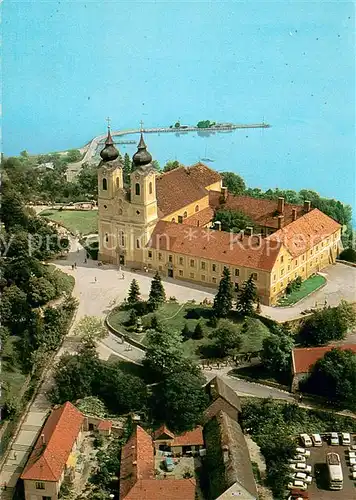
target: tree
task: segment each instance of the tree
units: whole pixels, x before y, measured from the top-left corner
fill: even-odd
[[[72,162],[77,162],[81,160],[82,156],[82,155],[79,150],[75,149],[72,149],[68,151],[66,156],[66,160],[71,163]]]
[[[156,331],[163,331],[163,328],[161,323],[155,314],[154,316],[153,314],[151,321],[151,326],[150,324],[151,329],[152,329]]]
[[[129,317],[128,324],[135,327],[137,325],[138,317],[137,319],[137,314],[135,309],[131,309]]]
[[[334,308],[328,307],[316,312],[305,320],[300,329],[300,336],[304,345],[315,346],[324,345],[331,341],[344,339],[349,329],[355,326],[355,320],[356,316],[352,305],[347,303],[346,301],[342,301],[340,305]]]
[[[140,290],[139,285],[136,279],[133,279],[131,282],[128,295],[127,301],[129,305],[133,305],[139,301],[140,299]]]
[[[270,371],[273,373],[284,373],[290,371],[291,356],[291,352],[294,346],[293,339],[287,335],[282,333],[279,335],[273,334],[264,339],[262,352],[260,356],[262,364]]]
[[[170,160],[169,162],[168,160],[163,169],[163,172],[168,172],[177,168],[180,167],[180,163],[176,160]]]
[[[242,177],[232,172],[223,172],[221,174],[224,186],[227,187],[229,192],[236,196],[238,195],[242,195],[246,189],[246,185]]]
[[[194,331],[192,335],[192,338],[198,340],[203,338],[204,336],[204,331],[202,326],[200,322],[198,322],[195,327]]]
[[[27,295],[17,285],[12,285],[9,287],[5,288],[1,295],[0,310],[2,323],[8,325],[13,334],[19,333],[24,327],[28,320],[30,312],[30,308],[27,301]]]
[[[223,358],[229,355],[235,355],[237,351],[241,348],[242,340],[239,330],[236,324],[228,320],[220,320],[218,327],[213,331],[212,336],[216,353],[216,357]]]
[[[248,227],[253,227],[254,223],[251,218],[242,211],[240,210],[220,209],[215,212],[213,221],[216,222],[218,221],[221,222],[221,229],[224,231],[231,231],[235,233],[244,230]]]
[[[191,338],[191,332],[187,323],[185,323],[183,328],[181,332],[181,333],[183,340],[189,340],[187,339]]]
[[[159,172],[160,172],[160,166],[158,161],[156,160],[152,160],[151,164],[156,171]]]
[[[93,198],[97,196],[98,187],[97,170],[97,165],[91,165],[84,163],[81,168],[78,174],[76,181],[80,189],[80,192],[84,195],[88,195]]]
[[[77,401],[76,406],[80,411],[87,415],[93,415],[102,418],[106,418],[108,411],[105,405],[98,397],[94,396],[88,396]]]
[[[83,344],[94,345],[98,341],[106,337],[107,335],[107,330],[101,318],[94,316],[90,316],[86,315],[80,320],[76,326],[74,331],[75,335],[80,337]]]
[[[251,315],[253,312],[254,301],[255,302],[257,298],[257,289],[253,279],[252,275],[247,279],[249,280],[244,281],[240,289],[238,294],[237,305],[237,310],[243,315]]]
[[[30,302],[33,307],[37,307],[42,305],[48,302],[56,297],[56,290],[52,283],[43,277],[31,277],[28,284],[28,297]]]
[[[153,309],[157,309],[161,303],[165,302],[166,298],[165,291],[162,282],[161,278],[158,272],[157,271],[151,282],[151,287],[150,289],[148,302]]]
[[[232,308],[233,295],[234,295],[230,272],[228,268],[224,267],[222,278],[220,281],[218,291],[214,299],[213,310],[215,316],[219,318],[227,316]]]
[[[325,354],[323,358],[318,360],[315,364],[307,381],[305,386],[307,390],[325,397],[340,403],[353,410],[356,410],[356,354],[351,350],[343,350],[335,348]]]
[[[194,375],[188,372],[179,371],[171,374],[162,382],[153,387],[153,397],[152,401],[153,413],[157,421],[166,423],[169,428],[173,431],[182,432],[193,429],[200,423],[205,409],[208,404],[208,398],[203,388],[204,381],[202,375]]]
[[[342,251],[339,257],[339,259],[354,263],[356,263],[356,250],[353,248],[346,248],[346,249]]]

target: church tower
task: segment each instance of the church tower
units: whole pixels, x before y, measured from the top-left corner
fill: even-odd
[[[117,232],[115,228],[116,202],[117,196],[124,191],[123,178],[123,166],[119,156],[119,152],[114,145],[110,130],[110,125],[108,125],[108,132],[104,147],[100,153],[102,159],[98,168],[98,219],[99,241],[99,259],[107,262],[116,263]]]

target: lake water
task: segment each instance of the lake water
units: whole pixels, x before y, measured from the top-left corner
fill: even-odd
[[[268,122],[273,126],[269,129],[242,130],[203,137],[191,133],[177,137],[173,134],[147,135],[146,140],[152,154],[162,165],[171,158],[189,165],[206,156],[215,160],[210,165],[218,170],[232,170],[242,175],[250,186],[315,189],[325,196],[332,196],[355,206],[355,22],[353,2],[224,1],[155,2],[141,1],[9,1],[2,3],[3,51],[3,150],[7,155],[17,154],[24,149],[34,153],[68,149],[81,146],[94,136],[105,132],[106,116],[111,116],[113,130],[137,127],[142,118],[146,127],[171,125],[179,118],[182,124],[195,124],[202,119],[240,123]],[[134,153],[134,146],[120,146],[121,152]]]

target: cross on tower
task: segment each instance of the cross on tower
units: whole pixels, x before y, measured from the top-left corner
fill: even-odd
[[[140,123],[141,133],[143,130],[143,125],[144,123],[141,119]]]
[[[111,121],[109,117],[107,117],[106,120],[108,124],[108,128],[110,129],[110,123]]]

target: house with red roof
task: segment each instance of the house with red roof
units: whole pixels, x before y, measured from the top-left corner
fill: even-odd
[[[24,482],[25,496],[26,500],[57,500],[60,488],[65,476],[73,477],[75,464],[75,453],[81,443],[84,428],[85,418],[83,414],[73,406],[69,401],[53,410],[47,419],[35,444],[21,477]]]
[[[120,500],[195,500],[196,483],[193,478],[184,479],[167,476],[161,479],[155,472],[155,450],[152,437],[140,426],[136,426],[131,436],[121,451],[120,484]]]
[[[341,250],[341,225],[316,208],[307,200],[301,205],[286,203],[282,196],[277,200],[259,199],[247,196],[234,196],[223,186],[220,174],[201,162],[188,167],[182,165],[171,171],[159,174],[152,164],[152,157],[148,151],[142,133],[137,151],[133,157],[133,169],[130,175],[130,187],[123,183],[123,166],[109,132],[98,169],[99,259],[116,264],[135,268],[156,270],[164,276],[214,288],[218,286],[224,267],[229,269],[236,287],[252,276],[262,304],[275,305],[290,283],[299,277],[305,280],[334,262]],[[221,224],[212,222],[218,209],[241,211],[250,217],[253,227],[249,227],[237,234],[221,230]]]
[[[166,451],[171,452],[173,456],[180,456],[188,454],[186,453],[193,454],[198,453],[200,449],[202,449],[204,445],[203,432],[203,428],[199,426],[192,430],[181,434],[175,434],[168,429],[165,425],[163,425],[153,433],[153,438],[154,446],[156,451]]]
[[[292,350],[292,393],[298,390],[300,381],[308,376],[313,366],[319,359],[323,358],[325,354],[335,347],[342,350],[351,350],[356,353],[356,344],[343,344],[339,346],[331,345],[323,347],[301,348],[296,348]]]

